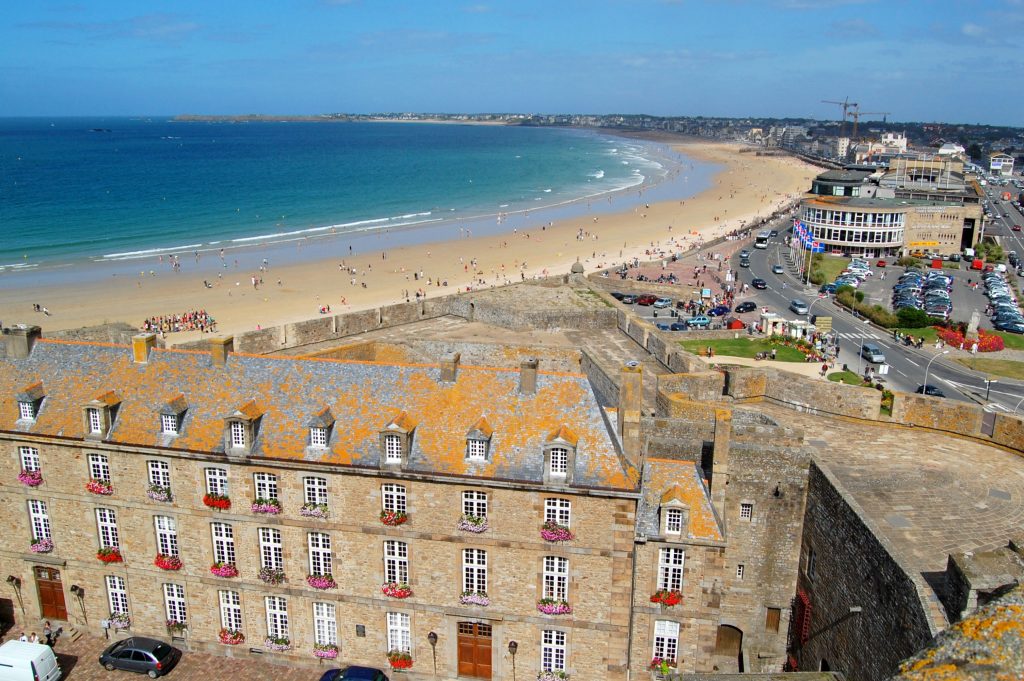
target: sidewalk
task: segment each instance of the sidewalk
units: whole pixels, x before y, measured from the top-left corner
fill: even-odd
[[[790,362],[767,360],[756,360],[751,358],[716,355],[711,360],[701,357],[704,361],[709,362],[712,366],[719,365],[736,365],[776,369],[805,377],[820,378],[821,362]],[[830,373],[841,370],[841,368],[830,370]]]

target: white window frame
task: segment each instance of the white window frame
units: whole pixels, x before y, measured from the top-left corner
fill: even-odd
[[[571,501],[561,498],[545,498],[545,522],[552,522],[565,527],[571,527]]]
[[[157,543],[158,554],[173,556],[179,556],[175,518],[167,516],[155,516],[154,521]]]
[[[488,493],[474,490],[468,490],[462,492],[463,510],[463,515],[486,518],[488,509]]]
[[[559,556],[543,556],[543,590],[542,597],[559,601],[568,601],[569,562],[567,558]]]
[[[174,583],[164,583],[163,587],[164,593],[166,619],[178,622],[187,622],[187,604],[184,586]]]
[[[664,510],[666,515],[665,528],[666,534],[679,535],[682,533],[683,510],[679,508],[668,508]]]
[[[382,485],[382,510],[397,513],[403,513],[407,512],[407,498],[406,489],[404,485],[392,483],[386,483]]]
[[[475,592],[486,593],[488,589],[487,558],[487,553],[484,549],[468,548],[463,550],[463,590],[467,592]]]
[[[475,438],[467,438],[467,450],[466,458],[470,461],[486,461],[488,457],[487,458],[488,441],[483,439]]]
[[[33,472],[37,472],[41,470],[41,465],[38,448],[27,446],[19,446],[19,452],[22,470]]]
[[[268,636],[281,639],[290,639],[287,605],[287,599],[280,596],[265,596],[266,619]]]
[[[212,495],[229,496],[228,489],[228,473],[226,469],[215,467],[208,467],[204,469],[205,484],[207,493]]]
[[[549,448],[549,474],[553,477],[566,477],[568,472],[569,450],[565,447],[558,446]]]
[[[107,455],[96,453],[90,453],[88,457],[89,474],[91,479],[107,482],[111,481],[110,467]]]
[[[36,417],[36,412],[35,405],[33,402],[19,401],[19,420],[33,421]]]
[[[179,433],[178,422],[178,416],[174,414],[161,414],[160,424],[161,422],[161,433],[171,435],[176,435]]]
[[[232,565],[236,565],[236,555],[233,528],[232,524],[220,522],[214,522],[210,524],[212,537],[214,562],[222,563]]]
[[[745,572],[745,564],[737,564],[736,569],[736,580],[743,580]]]
[[[240,595],[238,591],[224,590],[218,590],[218,596],[221,622],[222,628],[232,631],[241,631],[243,627],[243,620]]]
[[[303,478],[304,492],[305,503],[309,504],[328,505],[328,479],[314,476],[308,476]]]
[[[313,602],[314,643],[322,645],[338,645],[337,626],[336,607],[334,603],[320,602]]]
[[[746,521],[751,521],[753,512],[753,503],[741,503],[739,511],[739,519]]]
[[[402,436],[394,433],[389,433],[384,435],[385,457],[385,463],[401,463],[402,459]]]
[[[405,652],[411,652],[411,619],[409,613],[391,612],[386,613],[387,629],[387,642],[389,651],[394,650]]]
[[[88,407],[86,410],[89,427],[89,432],[92,434],[97,434],[102,433],[102,420],[99,409],[94,407]]]
[[[280,530],[274,528],[258,527],[260,550],[261,567],[276,570],[283,570],[284,566],[283,555],[283,547],[282,534]]]
[[[255,497],[261,499],[278,499],[278,480],[275,474],[263,472],[258,472],[253,474]]]
[[[231,421],[229,426],[231,443],[233,448],[243,448],[247,446],[247,439],[245,422],[240,421]]]
[[[327,447],[328,443],[328,428],[315,426],[310,428],[310,447],[314,448],[323,449]]]
[[[28,501],[28,508],[33,541],[52,540],[52,533],[46,502],[32,499]]]
[[[654,627],[653,646],[652,656],[658,658],[670,661],[676,661],[678,657],[679,637],[680,626],[678,622],[665,620],[657,620]]]
[[[392,583],[407,584],[409,581],[409,560],[408,543],[395,540],[386,540],[384,544],[385,582]]]
[[[566,632],[558,630],[542,630],[541,659],[541,670],[564,672],[566,668],[567,650],[567,637]]]
[[[111,614],[129,614],[129,608],[126,581],[123,577],[114,575],[105,575],[105,581],[108,598],[109,609]]]
[[[170,466],[167,462],[156,460],[147,460],[148,478],[150,484],[159,486],[169,490],[171,486]]]
[[[119,548],[119,537],[116,517],[116,513],[113,509],[101,508],[97,508],[96,513],[97,525],[100,547],[103,548]]]
[[[685,559],[685,552],[682,548],[672,547],[661,547],[659,551],[658,578],[658,590],[682,591]]]
[[[332,574],[333,567],[332,560],[331,539],[329,534],[325,532],[308,532],[307,539],[309,558],[309,575],[322,576]]]

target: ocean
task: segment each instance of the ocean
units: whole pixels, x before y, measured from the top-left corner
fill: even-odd
[[[339,252],[359,252],[380,245],[368,236],[388,234],[390,245],[492,233],[580,214],[623,209],[630,202],[655,200],[672,183],[671,198],[684,198],[706,188],[716,167],[697,163],[659,144],[574,129],[403,123],[227,123],[175,122],[167,118],[0,119],[0,276],[30,271],[37,275],[74,268],[75,277],[90,267],[99,272],[139,269],[139,263],[165,255],[280,248],[289,242],[321,239]]]

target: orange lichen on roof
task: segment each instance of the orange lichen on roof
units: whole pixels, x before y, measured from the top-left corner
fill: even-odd
[[[26,395],[32,395],[36,394],[41,395],[44,391],[43,384],[41,381],[37,381],[22,388],[19,392]]]
[[[664,504],[671,501],[678,501],[685,504],[686,501],[682,487],[677,483],[672,485],[661,497],[661,503]]]
[[[403,410],[390,420],[385,427],[387,429],[397,429],[407,433],[412,432],[415,428],[417,424],[408,414],[407,412]]]
[[[549,434],[546,441],[550,443],[556,441],[560,440],[568,443],[576,448],[579,438],[571,429],[564,425],[560,425],[557,429]]]
[[[164,406],[171,410],[179,413],[187,408],[187,401],[183,393],[179,393],[171,397],[164,402]]]
[[[481,417],[472,427],[470,430],[471,432],[475,431],[487,438],[491,437],[493,433],[493,430],[485,417]]]
[[[114,390],[108,390],[96,396],[93,401],[105,404],[108,406],[113,406],[121,402]]]
[[[689,508],[689,536],[693,538],[719,541],[723,540],[723,534],[713,510],[707,489],[703,482],[697,465],[694,461],[656,458],[648,458],[645,491],[649,505],[656,508],[667,500],[677,500]]]
[[[251,400],[239,407],[235,412],[236,415],[239,415],[249,420],[254,420],[260,418],[264,413],[262,409],[258,406],[254,400]]]

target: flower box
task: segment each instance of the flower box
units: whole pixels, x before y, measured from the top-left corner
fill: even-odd
[[[410,669],[413,665],[413,661],[410,653],[396,650],[388,651],[387,658],[392,669]]]
[[[152,484],[147,487],[146,493],[147,497],[153,501],[166,503],[172,501],[172,496],[170,488],[155,484]]]
[[[325,575],[308,575],[306,579],[308,585],[316,589],[324,590],[337,588],[337,584],[332,575],[330,573]]]
[[[328,516],[328,504],[304,503],[300,510],[300,515],[304,517],[320,519],[326,519]]]
[[[547,521],[543,524],[540,533],[543,540],[550,542],[563,542],[573,540],[574,536],[569,528],[558,524],[553,521]]]
[[[667,590],[663,589],[655,592],[650,598],[650,602],[654,603],[658,603],[666,607],[672,607],[682,602],[683,597],[680,591],[676,590]]]
[[[264,646],[269,650],[277,652],[287,651],[291,649],[290,639],[286,637],[277,637],[267,636],[264,642]]]
[[[315,657],[322,659],[336,659],[339,654],[339,649],[337,645],[331,644],[323,644],[315,643],[313,647],[313,653]]]
[[[488,606],[490,602],[486,592],[482,592],[464,591],[460,597],[460,604],[465,605]]]
[[[562,671],[551,670],[549,671],[540,671],[537,676],[537,681],[567,681],[570,677],[566,672]]]
[[[278,499],[268,499],[258,498],[251,504],[251,512],[259,514],[270,514],[275,515],[281,512],[281,505]]]
[[[408,584],[391,582],[382,585],[382,593],[387,596],[398,599],[402,599],[410,597],[413,593],[411,588]]]
[[[155,566],[164,570],[173,571],[180,570],[183,566],[181,559],[177,556],[158,554],[153,562]]]
[[[237,577],[239,573],[235,565],[228,563],[216,562],[210,566],[210,573],[219,577],[230,578]]]
[[[567,601],[548,598],[544,598],[537,602],[537,608],[541,613],[549,615],[555,615],[572,614],[572,609]]]
[[[97,553],[97,558],[101,561],[107,563],[114,563],[123,562],[123,558],[119,548],[115,547],[101,547]]]
[[[648,669],[657,672],[663,677],[668,675],[675,669],[677,664],[675,660],[671,660],[658,657],[654,657],[649,664]]]
[[[116,630],[122,630],[130,628],[131,622],[130,616],[126,613],[119,613],[111,613],[109,619],[112,627]]]
[[[225,645],[239,645],[245,642],[245,635],[240,631],[223,628],[219,631],[218,638],[219,642]]]
[[[219,510],[229,510],[231,506],[230,498],[226,495],[222,495],[209,493],[204,496],[202,501],[205,506]]]
[[[409,519],[405,512],[383,510],[380,514],[380,520],[384,525],[393,526],[397,526],[403,524]]]
[[[166,625],[169,630],[174,633],[179,634],[185,631],[188,627],[187,622],[170,619],[166,621]]]
[[[113,494],[112,482],[99,479],[92,479],[86,483],[85,488],[88,492],[98,495],[108,496]]]
[[[258,574],[258,578],[266,584],[275,585],[279,585],[285,581],[285,574],[283,570],[266,567],[261,567]]]
[[[30,544],[30,551],[33,553],[50,553],[54,547],[52,540],[47,538],[34,541]]]
[[[23,470],[18,474],[17,479],[23,484],[30,487],[38,487],[43,481],[41,471],[33,471]]]
[[[461,531],[475,533],[481,533],[486,532],[489,528],[488,522],[486,517],[464,514],[460,519],[457,529]]]

